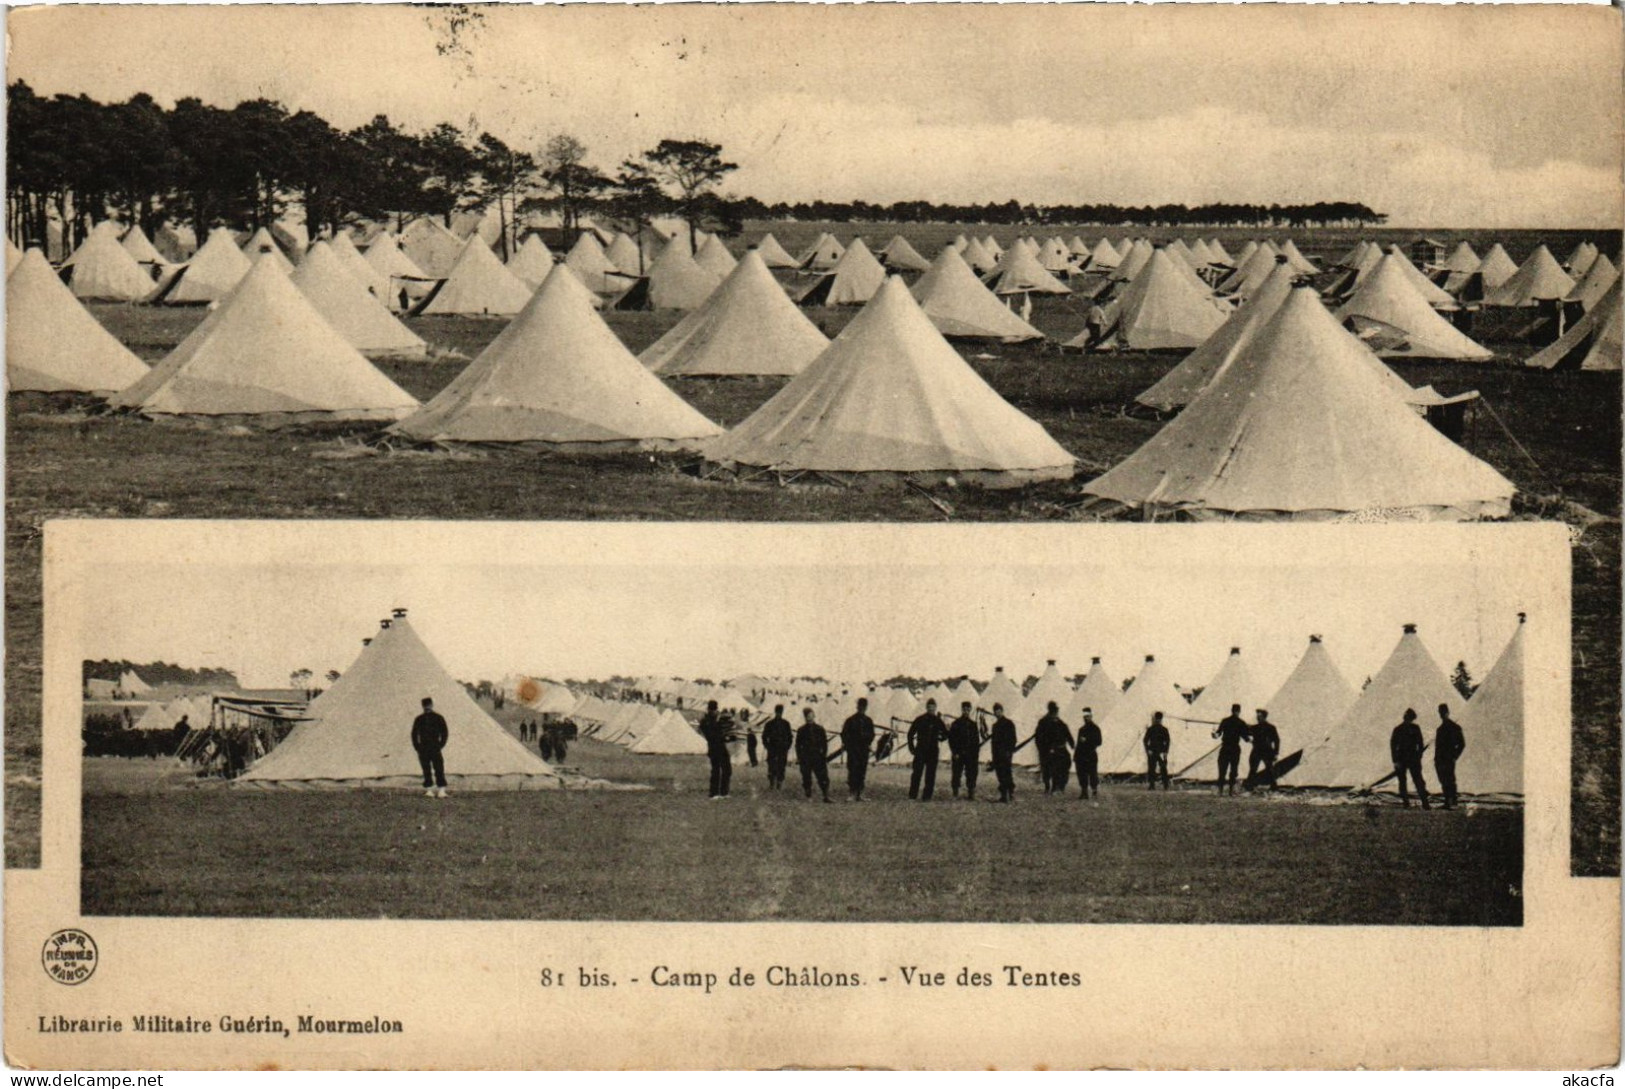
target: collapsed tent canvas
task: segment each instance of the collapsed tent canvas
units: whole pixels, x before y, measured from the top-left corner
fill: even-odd
[[[451,383],[419,411],[393,428],[396,433],[423,441],[522,443],[587,451],[607,451],[640,448],[693,449],[722,430],[687,404],[631,355],[595,311],[591,294],[565,265],[558,265],[518,316]]]
[[[110,400],[113,405],[136,409],[151,416],[252,417],[267,425],[310,416],[323,419],[396,420],[418,407],[418,402],[379,371],[343,338],[268,256],[261,258],[224,301],[148,374]]]
[[[638,357],[652,371],[666,375],[793,375],[801,372],[830,342],[790,299],[768,269],[758,251],[749,251],[725,280],[700,307],[690,312]]]
[[[1298,287],[1228,367],[1174,419],[1124,461],[1083,487],[1086,492],[1127,506],[1203,519],[1324,520],[1347,516],[1413,520],[1458,520],[1506,516],[1514,488],[1501,474],[1448,439],[1413,410],[1393,388],[1394,377],[1366,347],[1337,324],[1310,287]]]
[[[40,249],[29,249],[6,280],[6,382],[10,391],[74,391],[107,394],[122,390],[147,375],[149,368],[96,321],[49,265]]]
[[[784,471],[810,470],[845,476],[951,476],[985,486],[1010,486],[1028,481],[1070,477],[1075,460],[1036,422],[1003,400],[943,338],[916,303],[901,279],[893,276],[819,357],[755,412],[707,450],[714,462]]]
[[[395,611],[348,669],[308,707],[309,721],[298,724],[286,739],[235,781],[244,786],[293,788],[319,786],[419,787],[423,773],[408,730],[427,697],[447,723],[449,739],[444,751],[446,777],[452,789],[535,789],[562,786],[558,773],[484,712],[428,649],[400,609]]]

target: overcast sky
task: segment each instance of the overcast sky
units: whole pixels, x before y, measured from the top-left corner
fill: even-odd
[[[728,188],[771,201],[819,198],[1157,202],[1362,200],[1404,226],[1619,226],[1621,219],[1621,34],[1617,11],[1535,5],[1236,7],[1002,4],[995,7],[601,6],[483,9],[472,23],[443,8],[60,7],[12,14],[8,78],[25,78],[41,92],[81,92],[110,101],[144,90],[166,104],[188,94],[225,106],[261,94],[352,127],[381,112],[414,129],[443,120],[485,128],[526,147],[560,131],[576,134],[605,168],[669,135],[713,138],[740,167]]]
[[[293,668],[345,670],[391,607],[408,607],[414,626],[451,672],[467,681],[528,673],[561,679],[654,673],[720,679],[748,672],[862,681],[895,675],[988,677],[1001,664],[1019,681],[1054,656],[1064,674],[1084,672],[1096,654],[1117,681],[1137,672],[1147,652],[1168,663],[1178,684],[1204,685],[1236,644],[1259,678],[1283,681],[1314,632],[1323,635],[1333,657],[1356,684],[1381,667],[1406,622],[1415,622],[1444,669],[1463,659],[1480,676],[1511,637],[1517,611],[1533,609],[1530,560],[1490,532],[1472,553],[1431,537],[1400,542],[1368,533],[1350,550],[1347,530],[1303,536],[1268,527],[1237,538],[1194,527],[1075,528],[983,527],[942,527],[671,525],[442,527],[436,540],[421,539],[399,524],[358,525],[346,541],[308,523],[280,523],[275,561],[254,560],[264,524],[189,523],[154,535],[153,547],[175,561],[98,564],[82,573],[89,612],[83,656],[231,667],[246,684],[282,685]],[[116,524],[97,537],[121,554],[142,554],[121,546]]]

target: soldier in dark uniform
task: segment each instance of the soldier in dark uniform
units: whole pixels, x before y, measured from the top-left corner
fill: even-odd
[[[1276,726],[1268,720],[1268,711],[1260,707],[1256,712],[1256,722],[1251,728],[1252,746],[1249,753],[1249,768],[1246,784],[1248,790],[1256,790],[1261,780],[1259,773],[1261,767],[1264,773],[1263,780],[1273,789],[1275,785],[1275,766],[1280,747],[1280,738]]]
[[[575,727],[569,719],[551,731],[553,742],[554,757],[561,762],[567,758],[567,751],[568,741]]]
[[[823,802],[830,803],[829,789],[827,733],[815,720],[812,708],[804,708],[804,724],[796,730],[794,744],[805,795],[809,800],[812,796],[812,784],[816,778],[822,794]]]
[[[447,796],[443,751],[449,739],[449,729],[445,719],[434,710],[432,697],[425,697],[421,700],[422,711],[413,721],[410,734],[412,745],[418,756],[423,773],[426,796],[443,798]]]
[[[769,787],[775,789],[782,789],[784,782],[789,751],[792,745],[792,730],[789,723],[783,716],[783,705],[775,705],[773,717],[763,727],[762,742],[766,752],[766,761]]]
[[[1240,714],[1241,704],[1233,704],[1229,715],[1219,722],[1211,736],[1220,740],[1218,755],[1218,774],[1217,787],[1220,794],[1224,794],[1228,783],[1229,794],[1233,797],[1239,772],[1242,742],[1250,737],[1249,728]]]
[[[719,715],[717,701],[710,700],[699,724],[699,731],[707,744],[707,753],[710,764],[709,795],[712,801],[728,797],[731,780],[731,758],[727,746],[729,730],[728,721]]]
[[[1467,746],[1461,726],[1451,718],[1448,704],[1441,703],[1438,707],[1440,722],[1437,728],[1434,743],[1434,756],[1435,770],[1444,799],[1443,808],[1454,809],[1458,798],[1455,765]]]
[[[1033,741],[1037,749],[1045,786],[1045,795],[1064,792],[1067,785],[1073,740],[1070,730],[1059,717],[1057,703],[1050,701],[1047,705],[1047,711],[1035,728]]]
[[[1093,721],[1091,708],[1086,707],[1081,710],[1083,718],[1079,728],[1074,752],[1075,768],[1080,788],[1080,798],[1098,797],[1098,751],[1103,739],[1099,726]]]
[[[951,785],[954,796],[958,797],[962,777],[965,784],[967,799],[974,802],[976,781],[978,774],[982,738],[969,701],[962,702],[961,714],[948,729],[951,760]]]
[[[995,719],[990,736],[991,760],[998,784],[1000,803],[1012,802],[1015,789],[1013,774],[1013,755],[1016,749],[1016,729],[1014,723],[1005,716],[1002,703],[996,703],[993,708]]]
[[[871,746],[875,736],[875,725],[867,713],[868,702],[866,698],[858,698],[855,712],[842,724],[841,735],[843,750],[846,755],[849,795],[853,801],[861,801],[866,782],[866,776]]]
[[[907,735],[907,745],[913,755],[909,795],[911,800],[930,801],[933,795],[941,742],[948,737],[947,729],[936,709],[936,700],[928,699],[925,711],[912,722]]]
[[[1391,757],[1403,804],[1407,807],[1411,805],[1407,789],[1407,774],[1411,777],[1424,810],[1431,808],[1423,774],[1422,761],[1425,743],[1421,729],[1416,720],[1416,712],[1408,707],[1403,715],[1403,721],[1392,730],[1390,742]]]
[[[746,737],[746,741],[748,761],[750,766],[754,767],[758,766],[758,749],[757,740],[754,730],[747,726]]]
[[[1151,722],[1145,730],[1142,744],[1147,757],[1148,769],[1148,789],[1154,790],[1159,774],[1165,791],[1169,789],[1170,780],[1167,760],[1171,742],[1169,731],[1163,724],[1163,715],[1161,711],[1153,712]]]

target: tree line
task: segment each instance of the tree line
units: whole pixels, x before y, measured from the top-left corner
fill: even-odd
[[[117,681],[128,671],[133,671],[146,683],[153,686],[170,685],[190,687],[214,687],[237,688],[238,684],[235,674],[229,670],[213,668],[190,668],[166,662],[135,663],[128,660],[104,660],[87,660],[82,663],[82,684],[93,679]]]
[[[533,149],[514,147],[494,134],[441,123],[421,132],[409,131],[382,113],[354,129],[342,130],[310,110],[291,111],[279,102],[259,97],[225,109],[188,96],[166,109],[145,93],[111,104],[80,95],[41,96],[20,79],[7,86],[7,234],[24,244],[41,244],[52,220],[65,226],[64,244],[71,250],[103,219],[115,217],[155,235],[166,223],[189,227],[200,240],[215,226],[266,229],[296,209],[312,239],[362,221],[388,222],[398,231],[413,219],[433,216],[449,227],[457,213],[496,213],[501,226],[500,252],[505,259],[526,217],[539,212],[557,215],[569,237],[592,214],[635,234],[660,216],[679,216],[695,232],[701,229],[736,235],[747,219],[934,222],[1016,225],[1074,224],[1284,227],[1378,225],[1387,217],[1360,203],[1335,201],[1296,205],[1225,203],[1131,207],[1108,204],[1038,205],[1012,199],[997,203],[957,204],[918,200],[879,204],[859,200],[765,203],[755,197],[725,197],[717,188],[736,168],[719,145],[702,139],[668,139],[611,169],[593,165],[581,140],[562,132]]]

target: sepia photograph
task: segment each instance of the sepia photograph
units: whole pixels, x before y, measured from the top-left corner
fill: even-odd
[[[5,815],[7,1060],[194,1067],[624,1066],[1499,1067],[1618,1061],[1625,178],[1625,22],[1610,4],[54,4],[6,9]],[[1248,1052],[1204,1024],[1143,1039],[1158,1002],[1242,979],[1251,1014],[1294,1019],[1310,1036]],[[1057,1014],[1013,981],[1003,1002],[976,992],[1007,969],[1051,982],[1104,971],[1120,983],[1091,1048],[1021,1041]],[[774,1007],[761,1032],[815,1012],[878,1026],[783,1053],[746,1032],[767,968],[813,985]],[[153,996],[219,996],[214,1039],[123,1036],[142,979]],[[878,1028],[929,1009],[941,973],[956,1012],[1012,1033],[986,1049]],[[658,998],[722,978],[716,1025],[602,1051],[679,1009]],[[241,981],[153,958],[208,936],[244,952]],[[299,1022],[405,1026],[383,1051],[322,1039]],[[551,1052],[511,1036],[520,1017],[554,1016],[570,1038]],[[1368,1035],[1338,1029],[1380,986],[1385,1022]],[[290,1043],[260,1050],[224,1024],[287,1026]],[[1394,996],[1394,967],[1417,959],[1418,985]],[[342,935],[356,980],[327,959]]]
[[[1208,564],[1191,548],[1159,563],[1138,535],[1081,530],[1071,563],[1031,562],[996,531],[962,536],[931,526],[887,538],[872,557],[851,555],[851,532],[775,526],[735,538],[748,552],[704,560],[713,532],[690,526],[608,533],[580,523],[535,531],[535,552],[498,562],[381,569],[354,555],[279,567],[193,561],[167,568],[109,562],[74,589],[99,604],[84,634],[83,914],[306,917],[1520,925],[1523,918],[1523,751],[1555,740],[1525,733],[1524,637],[1531,575],[1505,553],[1428,558],[1390,551],[1336,566],[1264,546]],[[575,542],[633,539],[665,545],[634,565],[550,561]],[[938,560],[967,541],[989,543],[986,562],[966,571]],[[774,562],[770,557],[810,552],[829,561]]]

